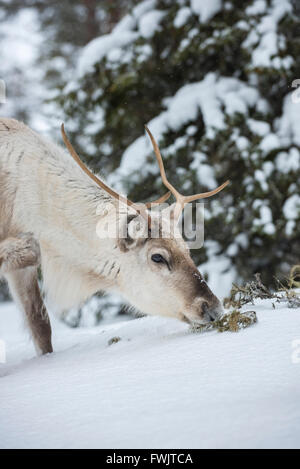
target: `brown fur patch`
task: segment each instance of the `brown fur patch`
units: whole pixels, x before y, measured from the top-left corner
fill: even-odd
[[[181,245],[179,249],[177,241],[170,239],[164,239],[154,240],[154,239],[150,241],[159,248],[164,248],[169,254],[171,270],[173,271],[176,277],[175,284],[177,289],[182,291],[184,296],[187,309],[189,309],[191,304],[196,300],[200,300],[200,303],[207,303],[207,308],[211,309],[218,307],[219,301],[210,289],[195,265],[188,250],[183,250]]]
[[[44,305],[39,289],[37,278],[37,268],[28,268],[22,270],[16,271],[10,274],[8,278],[9,285],[13,295],[19,304],[21,304],[36,347],[41,354],[51,353],[53,350],[51,340],[51,327],[47,311]]]

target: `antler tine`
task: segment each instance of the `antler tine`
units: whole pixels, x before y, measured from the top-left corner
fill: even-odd
[[[164,195],[154,201],[150,202],[148,202],[145,204],[147,208],[151,208],[151,206],[158,205],[163,203],[167,200],[168,200],[171,195],[171,192],[169,191]]]
[[[132,208],[145,217],[145,210],[141,206],[137,207],[135,203],[119,194],[113,190],[97,177],[85,166],[76,152],[69,140],[65,132],[64,127],[62,123],[61,128],[62,137],[66,146],[70,153],[73,158],[83,171],[99,186],[114,198],[118,200]]]
[[[204,198],[208,198],[216,194],[222,190],[228,185],[230,181],[228,180],[215,189],[211,191],[194,195],[190,196],[184,196],[185,203],[187,203],[200,199]]]
[[[62,137],[65,144],[69,152],[73,158],[83,171],[99,186],[114,198],[120,201],[133,209],[138,213],[145,218],[150,227],[151,225],[151,219],[149,213],[146,212],[146,209],[150,207],[164,202],[170,197],[171,193],[169,192],[155,201],[144,204],[137,204],[119,194],[112,189],[108,186],[90,171],[84,164],[81,160],[77,153],[70,142],[65,132],[64,125],[62,122],[61,129]]]
[[[220,186],[215,189],[211,191],[194,195],[189,196],[185,196],[179,193],[174,187],[167,179],[162,158],[159,148],[151,132],[147,126],[144,126],[151,140],[156,157],[158,162],[162,180],[164,184],[172,193],[175,196],[177,204],[181,205],[181,212],[183,209],[185,204],[199,199],[211,197],[219,192],[229,184],[229,180],[228,180]]]
[[[151,140],[154,151],[158,162],[161,176],[164,184],[171,192],[175,197],[176,199],[181,197],[181,195],[175,188],[167,179],[165,171],[162,157],[158,146],[151,132],[147,126],[145,124],[145,129],[147,132]]]

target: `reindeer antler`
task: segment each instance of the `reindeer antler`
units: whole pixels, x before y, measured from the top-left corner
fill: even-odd
[[[214,190],[189,196],[185,196],[179,193],[171,183],[167,179],[165,171],[162,157],[158,146],[151,132],[147,126],[145,126],[145,130],[146,130],[151,140],[156,157],[158,162],[162,180],[165,186],[171,191],[175,198],[176,202],[179,206],[180,210],[178,212],[178,216],[182,212],[185,204],[196,200],[210,197],[216,194],[226,187],[229,183],[229,180],[228,180]]]
[[[120,194],[116,192],[108,186],[90,171],[81,160],[77,153],[70,142],[65,132],[64,127],[62,123],[61,128],[62,137],[67,148],[69,152],[73,158],[83,171],[99,186],[114,198],[120,201],[128,206],[132,208],[141,215],[149,222],[150,218],[148,213],[146,212],[146,208],[150,208],[152,205],[156,205],[165,201],[171,196],[171,192],[166,193],[166,194],[153,202],[149,202],[145,204],[137,204],[128,199],[124,197]]]

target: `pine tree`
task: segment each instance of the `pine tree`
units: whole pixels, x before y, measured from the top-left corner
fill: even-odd
[[[266,284],[272,284],[274,276],[282,277],[300,257],[299,227],[299,160],[300,156],[299,119],[300,105],[292,101],[298,91],[292,88],[295,78],[300,77],[299,56],[300,52],[299,15],[296,3],[289,0],[221,1],[204,2],[195,0],[147,0],[138,4],[116,27],[108,37],[96,40],[84,49],[79,60],[77,78],[67,86],[61,101],[78,149],[89,164],[106,175],[115,170],[110,182],[120,182],[133,200],[147,200],[162,194],[163,190],[151,148],[142,137],[146,122],[156,133],[169,177],[175,185],[190,193],[208,190],[227,179],[231,181],[230,186],[213,200],[207,202],[204,249],[191,252],[198,265],[207,260],[213,246],[216,253],[225,255],[235,268],[239,279],[247,280],[258,270]]]
[[[57,125],[57,118],[51,114],[57,109],[52,104],[44,106],[44,101],[52,95],[58,93],[65,80],[70,78],[76,62],[78,51],[92,39],[111,30],[124,14],[130,4],[124,0],[104,0],[100,2],[93,0],[60,1],[56,0],[49,2],[34,0],[0,0],[0,40],[1,44],[0,53],[0,79],[6,81],[7,99],[5,104],[0,104],[1,115],[9,116],[21,120],[34,127],[47,123],[53,133],[52,121]],[[10,40],[19,34],[18,26],[21,25],[23,30],[23,17],[29,25],[26,34],[30,43],[39,30],[39,39],[37,45],[34,40],[32,48],[36,54],[36,60],[26,66],[17,63],[13,50],[16,42]],[[8,298],[8,292],[5,284],[0,282],[0,301]]]
[[[2,59],[0,68],[1,78],[6,80],[14,94],[9,97],[13,108],[7,111],[15,117],[30,123],[31,114],[41,114],[41,107],[44,99],[39,99],[38,110],[33,106],[36,85],[40,88],[39,94],[43,94],[45,101],[58,93],[65,81],[71,79],[79,50],[89,42],[99,35],[110,32],[116,23],[124,14],[127,10],[129,4],[123,0],[104,0],[100,2],[93,0],[67,0],[63,1],[55,0],[48,2],[36,0],[10,0],[9,2],[0,0],[0,16],[1,20],[0,33],[0,39],[5,40],[8,24],[11,28],[18,27],[18,20],[22,22],[21,18],[23,13],[31,14],[32,22],[28,28],[35,26],[39,31],[39,41],[34,46],[37,58],[30,66],[38,71],[38,76],[34,75],[32,70],[25,70],[17,67],[14,60],[8,60],[4,50],[0,51]],[[33,36],[36,31],[28,30],[28,37]],[[5,41],[6,46],[9,50],[9,42]],[[27,104],[31,101],[31,107]],[[54,112],[52,106],[50,112]]]

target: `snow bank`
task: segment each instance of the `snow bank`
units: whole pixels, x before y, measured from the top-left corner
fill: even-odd
[[[300,346],[300,311],[277,305],[275,311],[270,301],[259,301],[255,307],[251,305],[244,309],[256,309],[259,321],[257,325],[236,334],[212,332],[200,334],[189,334],[187,325],[176,321],[159,318],[144,318],[103,327],[78,329],[69,329],[53,320],[55,354],[36,359],[31,343],[24,339],[20,318],[12,304],[2,304],[0,310],[1,339],[5,340],[7,347],[7,364],[0,364],[0,448],[7,448],[247,448],[299,448],[300,418]],[[107,342],[114,337],[120,337],[120,341],[109,346]]]

